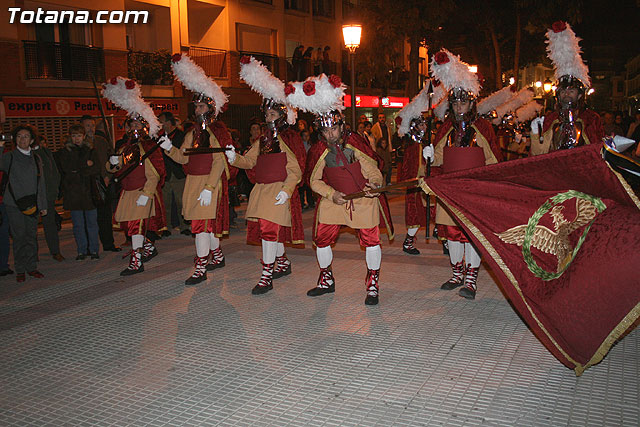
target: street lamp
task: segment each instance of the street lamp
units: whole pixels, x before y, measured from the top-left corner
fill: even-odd
[[[342,26],[343,35],[345,46],[349,51],[350,62],[351,84],[351,123],[352,129],[356,129],[356,93],[355,70],[355,52],[360,44],[362,29],[361,25],[357,24],[346,24]]]
[[[552,82],[547,78],[544,82],[543,86],[544,92],[548,94],[552,89]]]

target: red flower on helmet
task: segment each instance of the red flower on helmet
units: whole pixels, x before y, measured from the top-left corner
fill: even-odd
[[[136,85],[134,80],[127,80],[125,83],[125,87],[128,89],[133,89],[135,86]]]
[[[335,88],[337,88],[341,86],[342,82],[340,77],[332,74],[328,79],[331,85]]]
[[[395,122],[397,126],[400,126],[402,122],[402,117],[398,116],[395,118]]]
[[[296,90],[294,86],[290,83],[285,86],[284,91],[285,95],[287,96],[291,94],[295,93]]]
[[[558,33],[564,31],[567,27],[567,26],[566,22],[562,21],[557,21],[552,24],[552,30],[556,33]]]
[[[250,63],[250,57],[245,55],[243,55],[240,59],[240,63],[242,64],[246,64]]]
[[[314,95],[316,91],[315,88],[315,82],[313,81],[306,81],[303,85],[303,92],[308,96]]]
[[[180,53],[176,53],[172,55],[172,62],[179,62],[181,60],[182,56]]]
[[[110,80],[110,82],[112,85],[116,85],[117,83],[117,79],[118,78],[114,77]]]
[[[441,51],[435,54],[435,60],[438,65],[442,65],[448,63],[450,60],[448,55],[447,54],[447,53]]]

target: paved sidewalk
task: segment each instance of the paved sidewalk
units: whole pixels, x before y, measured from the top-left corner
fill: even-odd
[[[485,268],[480,269],[478,298],[472,302],[438,288],[450,275],[448,259],[433,238],[428,245],[420,229],[419,257],[402,253],[404,200],[396,195],[391,203],[398,236],[392,244],[383,241],[380,305],[364,306],[366,265],[363,252],[353,234],[343,233],[334,250],[335,293],[311,299],[305,292],[316,284],[318,269],[310,243],[311,211],[303,213],[307,235],[306,249],[288,249],[294,273],[275,282],[273,291],[257,297],[250,293],[260,274],[260,248],[245,245],[244,227],[233,230],[230,238],[222,241],[227,267],[210,274],[208,281],[190,289],[182,285],[191,272],[194,250],[192,238],[175,234],[158,242],[160,255],[145,265],[145,273],[122,279],[118,272],[127,265],[121,254],[105,253],[99,261],[74,261],[75,246],[69,224],[65,224],[61,237],[66,262],[55,263],[41,240],[39,267],[47,278],[16,285],[14,276],[0,277],[0,426],[84,425],[363,426],[442,426],[473,425],[504,426],[640,425],[640,334],[636,329],[615,346],[604,360],[578,378],[543,347],[514,312]]]

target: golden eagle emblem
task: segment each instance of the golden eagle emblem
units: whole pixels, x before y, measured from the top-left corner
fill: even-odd
[[[554,230],[536,223],[532,235],[530,245],[545,253],[551,254],[556,256],[558,260],[557,275],[561,274],[566,268],[573,258],[575,254],[574,248],[571,245],[569,238],[570,234],[581,227],[589,224],[596,216],[599,210],[596,205],[586,198],[576,198],[576,217],[571,221],[567,221],[562,212],[565,207],[559,204],[552,207],[549,213],[553,220]],[[494,233],[505,243],[523,246],[527,229],[530,225],[524,224],[509,229],[501,233]]]

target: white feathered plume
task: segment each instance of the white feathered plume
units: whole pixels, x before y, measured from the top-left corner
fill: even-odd
[[[534,100],[531,101],[519,108],[515,112],[515,119],[516,123],[521,123],[526,122],[534,118],[543,108],[543,106]]]
[[[443,49],[434,55],[431,64],[430,62],[431,75],[445,86],[445,90],[449,91],[455,88],[461,88],[477,96],[480,90],[480,84],[477,75],[469,70],[469,65],[461,60],[458,55],[454,55],[446,49]]]
[[[189,91],[196,93],[200,93],[212,99],[215,103],[215,115],[217,116],[228,101],[228,97],[214,80],[208,77],[202,68],[196,64],[186,55],[174,54],[172,58],[172,69],[175,76]]]
[[[345,108],[343,101],[345,86],[339,77],[335,75],[328,77],[324,74],[314,77],[309,77],[303,82],[291,82],[285,86],[285,92],[287,101],[290,105],[303,111],[319,115],[326,114],[334,110],[343,111]]]
[[[403,136],[409,132],[410,126],[412,120],[421,116],[423,112],[428,110],[429,104],[429,96],[428,92],[429,88],[429,82],[426,82],[424,87],[419,94],[414,97],[411,101],[398,112],[395,119],[398,126],[398,132],[399,136]],[[442,101],[446,94],[441,83],[437,86],[433,86],[432,102],[431,106],[432,108]]]
[[[272,100],[287,107],[287,122],[292,125],[295,124],[297,116],[295,109],[287,104],[284,90],[285,86],[283,82],[272,74],[263,64],[252,56],[251,57],[243,56],[240,60],[240,76],[252,89],[260,94],[264,98]]]
[[[524,105],[528,103],[532,100],[534,95],[528,86],[519,91],[512,97],[506,102],[496,107],[496,113],[499,121],[505,114],[515,112],[519,108]]]
[[[589,71],[587,65],[583,61],[581,55],[581,50],[579,43],[581,39],[577,37],[567,22],[559,21],[553,24],[546,34],[547,38],[547,53],[555,68],[555,78],[556,80],[565,75],[570,75],[581,81],[586,87],[590,87]]]
[[[141,90],[139,85],[133,80],[132,80],[120,76],[112,78],[109,82],[103,84],[102,95],[118,107],[127,111],[128,115],[134,118],[138,116],[142,117],[149,124],[149,134],[152,138],[156,137],[161,127],[160,123],[149,104],[145,102],[141,95]]]
[[[477,105],[477,110],[478,114],[483,115],[487,114],[496,109],[500,105],[506,102],[516,94],[514,90],[514,86],[508,86],[500,89],[479,101]]]

